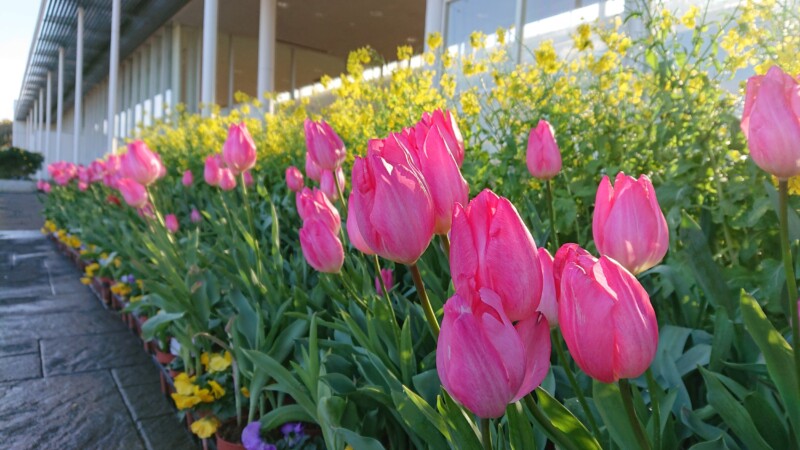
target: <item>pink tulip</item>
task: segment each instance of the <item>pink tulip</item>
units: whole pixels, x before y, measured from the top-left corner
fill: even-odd
[[[381,269],[380,276],[375,276],[375,288],[378,295],[383,295],[383,290],[381,284],[381,278],[383,282],[388,292],[393,286],[393,271],[390,269]]]
[[[554,136],[552,127],[546,120],[539,120],[537,127],[530,130],[527,146],[527,151],[526,160],[528,169],[532,176],[539,179],[546,180],[552,179],[560,172],[562,165],[561,154]]]
[[[255,164],[256,160],[256,146],[243,121],[241,124],[230,124],[227,139],[223,146],[222,157],[226,165],[237,175],[252,168]]]
[[[611,383],[623,378],[635,378],[641,375],[650,365],[655,355],[658,343],[658,324],[647,293],[635,277],[615,261],[602,255],[598,261],[593,258],[577,258],[565,265],[561,281],[561,296],[559,300],[559,324],[569,350],[579,367],[591,377],[605,383]]]
[[[83,192],[87,190],[89,185],[88,183],[82,180],[78,182],[78,187],[79,191]]]
[[[665,218],[660,208],[653,186],[648,177],[643,175],[637,180],[620,172],[616,178],[614,188],[605,175],[597,191],[592,227],[594,240],[599,253],[613,258],[634,274],[640,273],[658,264],[663,258],[669,248],[669,233]]]
[[[459,168],[462,166],[465,156],[465,151],[463,139],[454,116],[450,111],[435,110],[433,113],[424,113],[417,127],[421,124],[428,128],[435,126],[439,127],[443,136],[447,147],[451,152]]]
[[[204,171],[204,178],[207,184],[214,186],[218,186],[220,182],[222,175],[221,171],[222,167],[221,160],[219,155],[212,155],[207,158],[205,162]]]
[[[327,273],[337,273],[340,271],[344,261],[344,252],[342,244],[338,237],[323,220],[314,217],[305,221],[299,232],[301,248],[306,261],[315,269],[320,272]]]
[[[305,172],[309,179],[319,182],[321,178],[322,170],[314,161],[308,152],[306,155]]]
[[[555,328],[558,324],[558,307],[553,270],[553,258],[547,250],[543,247],[538,249],[538,256],[542,273],[543,286],[541,300],[537,312],[541,313],[546,317],[550,327]]]
[[[367,244],[358,226],[358,221],[354,215],[348,214],[346,225],[347,233],[351,244],[357,249],[366,255],[374,255],[375,253]]]
[[[232,170],[228,168],[220,169],[220,177],[219,186],[222,190],[226,191],[230,191],[236,187],[236,181],[235,176]]]
[[[492,418],[503,416],[508,404],[516,401],[529,393],[539,385],[549,371],[550,345],[549,325],[543,316],[536,314],[517,322],[515,326],[505,312],[499,295],[486,287],[478,292],[470,291],[465,297],[457,293],[447,301],[444,307],[444,316],[436,350],[436,366],[442,384],[450,395],[479,417]]]
[[[51,193],[51,188],[52,190],[50,183],[46,182],[43,182],[41,189],[41,190],[47,194]]]
[[[336,201],[339,196],[339,189],[344,193],[345,183],[345,176],[342,168],[340,167],[335,172],[335,178],[334,176],[334,172],[329,170],[323,170],[320,181],[320,188],[331,201]],[[338,183],[339,187],[337,188],[334,182],[334,177]]]
[[[303,176],[299,169],[295,166],[291,166],[286,169],[285,178],[288,189],[294,192],[300,191],[304,186],[304,181]]]
[[[193,208],[190,215],[190,219],[193,223],[197,223],[201,221],[202,217],[199,211],[195,208]]]
[[[501,297],[504,311],[512,321],[527,319],[536,313],[542,294],[542,273],[535,241],[511,202],[486,188],[465,207],[457,205],[454,212],[451,234],[450,263],[455,292],[463,296],[470,289],[490,288]]]
[[[386,153],[385,157],[378,151],[376,143],[371,143],[365,158],[357,157],[352,170],[352,188],[348,205],[348,216],[354,216],[358,223],[353,229],[358,230],[364,243],[375,253],[394,262],[411,265],[415,263],[426,249],[432,237],[435,222],[433,203],[426,181],[406,150],[401,149]],[[399,145],[390,135],[381,145],[390,146]]]
[[[89,167],[89,182],[96,182],[100,181],[104,178],[106,170],[104,161],[98,159],[92,162]]]
[[[316,122],[306,119],[304,123],[304,129],[308,154],[313,162],[321,168],[333,171],[340,167],[346,156],[346,150],[344,144],[340,138],[325,121]],[[315,178],[308,174],[311,179]]]
[[[192,170],[187,170],[183,173],[182,180],[182,184],[187,187],[191,186],[193,183],[193,175],[191,171]]]
[[[148,196],[145,187],[134,180],[129,178],[122,178],[117,181],[118,188],[124,199],[129,205],[135,208],[142,208],[148,203]]]
[[[341,227],[341,220],[339,212],[326,195],[320,190],[316,188],[311,189],[306,186],[296,197],[296,205],[298,213],[302,220],[306,221],[314,218],[325,223],[334,234],[339,234]]]
[[[253,186],[255,181],[252,174],[249,170],[242,173],[244,182],[247,187],[251,187]]]
[[[569,243],[562,245],[556,253],[553,264],[553,276],[556,299],[560,299],[561,278],[564,269],[569,262],[574,262],[580,259],[588,259],[590,261],[594,261],[595,259],[589,252],[582,248],[578,244],[572,243]]]
[[[779,66],[773,66],[765,75],[748,78],[741,128],[748,141],[748,146],[754,162],[763,170],[781,179],[786,179],[790,177],[800,175],[800,81],[785,73]]]
[[[123,177],[130,178],[147,187],[163,175],[165,168],[162,163],[159,156],[150,150],[144,142],[140,140],[136,140],[128,145],[128,151],[121,157],[120,168]]]
[[[173,234],[177,232],[179,228],[179,224],[177,218],[174,214],[167,214],[165,217],[165,225],[168,231]]]
[[[435,211],[435,234],[445,235],[450,231],[453,212],[456,204],[466,204],[469,199],[469,187],[462,175],[445,138],[446,131],[440,125],[434,124],[428,128],[422,123],[418,123],[415,128],[406,130],[409,140],[408,146],[415,163],[423,174],[430,189]]]

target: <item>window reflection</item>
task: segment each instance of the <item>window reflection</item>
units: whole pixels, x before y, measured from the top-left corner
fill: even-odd
[[[487,34],[495,32],[498,27],[508,28],[514,25],[516,10],[516,0],[451,0],[447,6],[447,19],[446,42],[450,44],[456,44],[468,41],[470,34],[474,31],[481,31]]]

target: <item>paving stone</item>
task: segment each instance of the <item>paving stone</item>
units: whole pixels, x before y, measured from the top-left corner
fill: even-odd
[[[43,226],[44,220],[41,212],[42,208],[41,202],[39,201],[36,193],[2,193],[0,196],[0,229],[9,230],[37,230]]]
[[[11,356],[32,353],[39,353],[39,345],[37,340],[33,339],[28,339],[26,340],[7,340],[0,341],[0,357]]]
[[[145,419],[138,422],[140,431],[148,450],[195,450],[201,447],[193,440],[189,433],[175,416],[165,416],[167,417]]]
[[[176,413],[167,399],[162,393],[160,389],[160,383],[151,383],[149,384],[123,387],[120,389],[124,400],[135,421],[136,420],[158,417]]]
[[[149,363],[136,366],[112,369],[112,374],[117,383],[120,387],[136,386],[146,384],[159,384],[160,382],[159,371],[151,361]]]
[[[65,312],[74,312],[98,310],[98,311],[103,309],[99,302],[91,295],[84,293],[74,293],[65,295],[17,298],[12,298],[0,300],[0,316],[11,314],[29,314],[34,313],[39,314]]]
[[[10,286],[3,286],[0,290],[0,300],[18,298],[53,295],[53,291],[45,279],[46,282],[34,285]]]
[[[0,382],[16,380],[23,380],[33,378],[41,378],[41,362],[38,353],[20,355],[5,357],[0,357]]]
[[[0,384],[0,432],[3,447],[16,450],[35,449],[115,449],[136,450],[145,448],[143,443],[109,372],[100,371],[68,376],[52,377],[11,384]]]
[[[112,333],[96,334],[54,339],[43,339],[40,344],[45,376],[60,374],[73,373],[95,370],[138,365],[148,363],[152,364],[151,359],[143,350],[137,338],[127,331]],[[111,318],[110,313],[105,314]]]
[[[68,312],[44,314],[22,314],[0,315],[0,341],[11,339],[21,340],[27,338],[51,338],[75,335],[94,334],[128,330],[124,324],[112,314],[103,310],[81,312]]]

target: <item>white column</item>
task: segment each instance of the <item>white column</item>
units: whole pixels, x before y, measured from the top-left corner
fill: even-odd
[[[44,153],[44,99],[45,89],[41,87],[39,91],[38,112],[38,149],[37,149],[40,153]]]
[[[228,91],[227,106],[229,110],[232,108],[234,99],[234,56],[233,37],[232,33],[228,38]]]
[[[106,151],[116,154],[117,150],[117,146],[116,131],[114,125],[117,106],[118,86],[119,58],[120,28],[121,0],[112,0],[111,34],[109,71],[108,94],[107,129],[107,140]]]
[[[160,115],[166,119],[167,95],[169,80],[169,52],[171,44],[169,31],[170,31],[169,27],[164,27],[161,37],[161,51],[160,76],[159,91],[161,96]]]
[[[175,22],[172,26],[171,53],[171,75],[170,90],[171,92],[169,108],[175,122],[177,122],[177,111],[176,107],[181,100],[181,43],[181,25]]]
[[[264,94],[274,90],[274,76],[276,45],[276,40],[275,36],[276,30],[277,6],[277,0],[260,0],[258,50],[257,96],[260,101],[264,101]]]
[[[444,24],[446,0],[426,0],[424,37],[425,45],[425,49],[428,50],[427,38],[430,34],[438,32],[444,37]]]
[[[516,11],[515,38],[515,62],[519,65],[522,61],[522,57],[524,45],[524,26],[526,22],[527,8],[527,0],[517,0]]]
[[[149,60],[148,91],[148,96],[151,101],[151,120],[155,115],[155,97],[159,90],[159,81],[160,79],[159,74],[160,52],[161,47],[157,37],[154,37],[151,41],[150,47]]]
[[[204,0],[203,38],[202,47],[201,102],[203,106],[202,116],[209,116],[215,101],[216,73],[217,43],[218,0]]]
[[[139,69],[140,55],[138,52],[131,55],[131,88],[130,97],[131,101],[130,106],[131,112],[129,120],[129,137],[133,136],[137,125],[136,108],[139,101],[138,93],[139,91]]]
[[[55,160],[60,162],[61,158],[62,125],[63,119],[64,70],[64,47],[59,47],[58,67],[57,90],[57,102],[56,125],[56,151]]]
[[[44,166],[51,162],[50,149],[51,121],[52,97],[52,72],[48,71],[47,77],[46,90],[45,128],[44,132],[45,140],[44,146],[45,158]]]
[[[79,6],[77,12],[77,18],[76,65],[74,109],[73,111],[74,117],[73,144],[73,162],[77,163],[81,132],[82,100],[82,95],[83,47],[83,42],[84,10],[82,6]]]
[[[146,122],[146,117],[150,115],[151,113],[147,100],[149,96],[149,62],[150,46],[149,43],[143,46],[140,56],[140,76],[139,80],[140,82],[139,97],[142,107],[142,116],[141,121],[143,126]]]
[[[40,93],[39,100],[34,100],[33,117],[34,122],[33,127],[33,140],[34,144],[32,150],[40,153],[40,145],[41,141],[40,136],[40,125],[41,109],[39,106],[42,98],[40,89]]]

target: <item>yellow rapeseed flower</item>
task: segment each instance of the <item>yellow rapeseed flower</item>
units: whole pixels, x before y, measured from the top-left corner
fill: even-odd
[[[688,29],[694,29],[696,26],[696,18],[700,11],[699,7],[693,4],[689,9],[680,19],[681,23]]]
[[[441,33],[435,32],[428,35],[427,39],[428,47],[433,50],[439,47],[443,44],[443,39]]]

